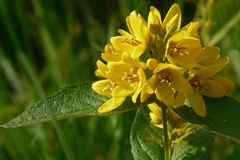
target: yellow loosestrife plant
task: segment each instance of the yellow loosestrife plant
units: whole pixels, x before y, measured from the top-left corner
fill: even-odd
[[[27,126],[43,122],[50,121],[58,128],[55,120],[72,117],[93,116],[102,116],[120,113],[132,110],[137,110],[131,130],[130,139],[134,159],[167,160],[192,159],[203,159],[212,144],[215,134],[220,134],[240,143],[240,124],[239,126],[240,102],[225,95],[234,87],[232,81],[223,76],[217,75],[229,64],[229,57],[220,57],[220,48],[213,46],[205,46],[200,38],[199,31],[202,24],[199,22],[191,22],[181,28],[181,11],[178,4],[173,4],[163,19],[157,8],[151,6],[147,19],[143,18],[138,12],[134,11],[126,18],[126,22],[128,30],[118,29],[119,35],[110,38],[109,43],[105,45],[103,53],[101,53],[101,59],[96,62],[97,68],[94,74],[101,79],[93,83],[87,82],[67,87],[30,105],[26,110],[15,118],[0,126],[6,128]],[[68,147],[65,147],[68,159],[74,159],[68,152]],[[62,135],[61,140],[65,143]]]
[[[232,88],[233,84],[229,79],[222,77],[216,76],[229,62],[228,57],[221,58],[219,54],[220,48],[209,46],[203,46],[197,29],[201,26],[199,22],[192,22],[181,28],[181,11],[179,5],[173,4],[162,22],[161,14],[155,7],[151,6],[147,21],[138,13],[134,10],[126,19],[127,25],[129,32],[123,30],[119,30],[120,36],[112,37],[109,44],[106,45],[105,52],[101,54],[104,62],[98,61],[97,66],[96,75],[105,78],[92,84],[92,89],[99,94],[112,97],[100,106],[98,110],[101,113],[109,112],[120,106],[125,101],[128,96],[132,96],[132,102],[136,103],[138,98],[141,103],[148,100],[151,96],[155,95],[156,99],[148,105],[150,110],[149,114],[152,124],[157,127],[163,129],[164,153],[165,160],[170,160],[172,156],[173,144],[183,138],[197,128],[184,122],[172,109],[187,104],[199,117],[205,117],[207,112],[204,100],[202,95],[213,97],[222,97]]]
[[[200,24],[199,22],[192,22],[181,28],[181,11],[179,5],[173,4],[162,22],[161,13],[155,7],[151,6],[148,18],[146,21],[140,14],[133,11],[126,19],[129,32],[123,30],[119,30],[120,36],[112,37],[109,44],[106,45],[104,53],[102,55],[104,62],[100,61],[97,62],[98,69],[96,71],[96,75],[105,79],[96,82],[92,84],[93,90],[102,95],[113,97],[102,105],[98,111],[102,113],[110,111],[120,106],[128,96],[132,96],[132,101],[136,103],[138,96],[141,102],[145,102],[152,95],[156,95],[158,101],[171,108],[180,106],[187,102],[196,114],[202,117],[206,117],[206,107],[202,95],[213,97],[223,97],[232,88],[233,84],[229,79],[215,75],[229,63],[228,57],[221,58],[219,53],[220,49],[217,47],[203,46],[200,39],[198,31]]]

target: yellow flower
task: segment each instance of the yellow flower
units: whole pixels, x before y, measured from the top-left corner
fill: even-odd
[[[119,32],[121,35],[122,36],[113,37],[111,40],[111,42],[116,50],[119,50],[123,52],[127,52],[130,53],[132,58],[136,59],[140,57],[144,52],[146,49],[147,44],[149,39],[149,33],[147,27],[147,23],[143,17],[139,14],[136,13],[136,11],[134,11],[130,13],[130,15],[126,18],[126,22],[130,33],[120,29]]]
[[[143,70],[144,67],[145,69],[145,64],[136,60],[135,60],[131,57],[129,53],[125,52],[126,53],[123,53],[120,61],[111,61],[107,63],[107,65],[100,61],[97,61],[97,64],[98,68],[96,71],[96,75],[101,77],[106,78],[106,79],[98,81],[92,84],[92,89],[99,94],[112,97],[111,99],[106,102],[99,108],[99,112],[101,112],[101,113],[110,111],[116,108],[122,104],[127,96],[132,95],[132,100],[135,104],[138,96],[144,88],[147,82],[145,74]],[[141,101],[142,101],[146,100],[146,96],[142,95],[141,94]]]
[[[99,112],[108,112],[120,106],[125,100],[127,96],[132,96],[132,101],[136,103],[138,96],[141,102],[147,101],[152,94],[156,95],[157,99],[167,106],[181,106],[187,100],[195,112],[200,116],[204,117],[206,114],[206,110],[202,95],[213,97],[222,97],[232,86],[231,80],[215,75],[224,68],[228,62],[228,58],[220,58],[219,48],[215,47],[202,47],[198,30],[200,26],[200,22],[191,22],[180,29],[181,21],[181,13],[180,8],[177,4],[173,4],[167,13],[163,21],[159,11],[151,5],[147,23],[140,14],[135,11],[131,12],[126,21],[129,32],[119,29],[120,36],[111,37],[110,43],[105,46],[104,51],[101,56],[105,62],[97,61],[97,69],[94,74],[105,79],[93,83],[92,88],[99,94],[112,97],[99,108]],[[150,116],[153,123],[157,124],[162,118],[159,118],[160,110],[156,108],[156,104],[150,104],[151,111]]]
[[[178,4],[173,4],[169,10],[163,22],[163,24],[166,28],[166,35],[168,35],[170,33],[174,33],[174,32],[179,30],[181,25],[181,12],[180,8]]]
[[[111,42],[114,48],[118,53],[122,53],[126,52],[130,54],[132,58],[136,59],[140,57],[145,51],[146,50],[146,46],[145,42],[142,42],[138,41],[131,37],[131,35],[126,32],[121,30],[120,33],[123,36],[116,36],[111,38]]]
[[[150,11],[148,17],[148,28],[150,32],[154,34],[158,34],[160,37],[163,36],[163,35],[165,31],[164,32],[164,27],[162,22],[160,13],[155,7],[151,6],[150,9]]]
[[[181,21],[181,11],[179,5],[175,4],[173,4],[169,10],[163,22],[162,21],[160,13],[155,7],[151,6],[150,8],[150,12],[148,18],[148,28],[150,32],[154,34],[159,35],[159,38],[163,39],[166,37],[164,36],[169,36],[180,29]]]
[[[214,64],[210,66],[206,67],[200,69],[195,71],[191,71],[190,74],[189,82],[193,88],[194,90],[191,94],[187,94],[188,100],[195,113],[202,117],[206,117],[206,109],[204,101],[201,95],[204,95],[215,98],[216,97],[221,97],[225,95],[233,86],[232,82],[228,79],[223,77],[215,76],[215,75],[225,67],[229,61],[227,57],[220,59]]]
[[[149,114],[151,121],[152,124],[157,127],[162,128],[163,128],[162,119],[162,111],[159,106],[155,103],[150,103],[152,104],[148,104],[148,108],[149,108],[151,112]]]
[[[132,36],[128,35],[130,37],[132,37],[133,35],[134,40],[141,42],[145,42],[148,37],[147,23],[143,17],[139,14],[136,13],[136,11],[134,11],[130,13],[130,15],[126,18],[126,22],[129,30]]]
[[[101,95],[108,96],[112,96],[113,91],[117,89],[118,85],[113,83],[111,80],[107,79],[103,80],[101,80],[96,82],[92,84],[92,89],[96,92]],[[101,113],[109,112],[109,111],[113,110],[118,107],[124,102],[126,97],[124,96],[120,97],[113,97],[101,105],[98,110]]]
[[[119,90],[119,86],[118,85],[113,83],[111,80],[107,79],[103,80],[101,80],[96,82],[92,84],[92,89],[96,92],[101,95],[110,96],[112,96],[115,91],[115,90]],[[99,109],[97,110],[101,113],[108,112],[120,106],[125,100],[126,96],[116,96],[118,97],[113,97],[101,105]]]
[[[197,66],[198,58],[202,50],[202,48],[201,43],[199,39],[195,37],[196,35],[196,27],[197,27],[196,23],[192,23],[187,26],[187,27],[176,33],[168,39],[167,45],[166,46],[165,55],[170,63],[175,64],[182,66],[186,68],[192,68],[196,66]]]
[[[170,106],[174,104],[174,93],[177,92],[186,93],[190,93],[192,92],[192,88],[188,82],[182,75],[182,68],[169,64],[159,63],[157,67],[154,69],[153,73],[154,73],[152,77],[150,79],[148,83],[151,84],[152,84],[152,89],[155,93],[158,100],[162,101],[164,103],[168,106]]]
[[[101,95],[110,96],[112,95],[112,91],[116,88],[117,85],[113,83],[113,82],[108,79],[103,79],[105,80],[100,80],[96,82],[95,81],[92,85],[92,89],[96,92]]]
[[[124,96],[128,96],[132,94],[134,94],[133,95],[132,99],[135,104],[137,97],[140,93],[146,83],[146,77],[144,72],[142,68],[145,68],[145,64],[136,60],[132,59],[130,55],[128,53],[124,53],[122,56],[122,60],[118,62],[111,62],[108,64],[109,68],[108,75],[109,79],[114,83],[118,85],[114,91],[113,90],[112,95],[113,97]]]
[[[178,132],[183,126],[184,128],[185,124],[182,118],[173,111],[171,110],[173,109],[168,109],[167,112],[168,121],[169,125],[169,130],[171,130],[173,132]],[[148,105],[148,107],[150,110],[149,116],[150,116],[151,123],[155,126],[161,128],[163,128],[162,119],[162,110],[160,106],[159,107],[156,103],[152,103]],[[178,129],[176,130],[177,127]],[[179,126],[180,128],[178,128]]]
[[[101,56],[106,62],[111,61],[117,61],[121,60],[122,51],[118,50],[116,50],[112,44],[107,44],[104,49],[104,53],[101,54]]]

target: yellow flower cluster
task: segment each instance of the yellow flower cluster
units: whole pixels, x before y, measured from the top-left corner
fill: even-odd
[[[125,100],[127,96],[132,96],[132,100],[135,104],[139,96],[140,102],[145,102],[154,93],[158,100],[170,107],[176,107],[188,103],[197,115],[204,117],[206,114],[206,109],[202,95],[213,97],[220,97],[225,95],[232,87],[231,81],[223,77],[216,76],[216,74],[224,68],[229,61],[227,57],[221,58],[219,54],[220,50],[216,47],[204,47],[200,40],[198,30],[200,26],[200,22],[192,22],[180,29],[181,19],[181,12],[180,8],[177,4],[173,4],[169,10],[163,21],[162,21],[160,13],[156,8],[150,6],[150,11],[147,21],[139,14],[134,11],[126,18],[126,21],[129,32],[119,29],[120,36],[111,37],[110,43],[105,46],[105,49],[101,56],[105,62],[98,60],[97,65],[96,75],[105,79],[96,82],[92,84],[92,89],[99,94],[112,97],[99,108],[99,112],[108,112],[120,106]]]

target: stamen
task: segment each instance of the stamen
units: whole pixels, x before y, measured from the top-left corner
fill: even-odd
[[[112,45],[110,47],[110,51],[112,52],[109,52],[115,55],[117,54],[116,51]]]
[[[103,92],[109,92],[110,90],[110,92],[115,88],[116,84],[111,81],[111,84],[106,86],[103,88]]]
[[[169,86],[173,83],[173,78],[170,71],[165,70],[161,72],[161,82],[160,80],[161,83],[166,82],[167,82]]]
[[[190,83],[194,89],[198,90],[199,91],[203,92],[207,90],[207,87],[203,85],[200,81],[196,80],[192,81],[190,81]]]
[[[123,42],[126,43],[130,44],[131,45],[135,46],[141,43],[133,37],[130,39],[124,39]]]
[[[190,52],[186,51],[186,47],[181,47],[177,46],[177,44],[173,42],[172,41],[169,45],[168,52],[170,54],[173,56],[178,56],[176,55],[182,56],[190,54],[188,53]]]
[[[137,68],[130,68],[129,73],[125,72],[123,77],[122,78],[123,81],[127,81],[129,83],[135,82],[140,80],[139,79],[137,72]]]

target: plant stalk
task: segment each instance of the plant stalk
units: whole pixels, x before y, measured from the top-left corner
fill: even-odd
[[[169,109],[165,106],[160,107],[162,108],[162,118],[163,124],[164,136],[163,134],[164,138],[164,156],[165,160],[171,160],[171,151],[169,141],[168,130],[167,115],[167,109]]]

